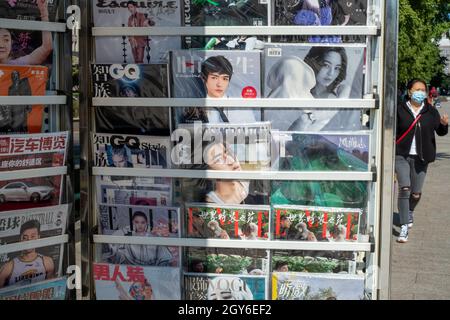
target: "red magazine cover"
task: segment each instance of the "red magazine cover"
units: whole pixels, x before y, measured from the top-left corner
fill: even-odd
[[[0,65],[0,96],[45,96],[46,84],[48,77],[48,68],[43,66],[28,66]],[[44,105],[16,105],[12,106],[4,105],[0,105],[0,132],[5,133],[40,133],[42,128],[43,114]]]

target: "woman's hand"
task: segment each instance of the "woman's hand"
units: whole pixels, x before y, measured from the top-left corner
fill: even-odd
[[[440,117],[440,123],[445,126],[448,125],[449,121],[449,117],[448,114],[444,114],[444,115]]]
[[[48,21],[48,15],[47,0],[38,0],[36,1],[41,15],[41,21]]]

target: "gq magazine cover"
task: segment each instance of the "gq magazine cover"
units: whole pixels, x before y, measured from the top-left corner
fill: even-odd
[[[93,19],[95,27],[177,27],[181,26],[181,15],[180,0],[142,1],[112,1],[93,0],[92,5]],[[104,37],[96,37],[95,42],[95,51],[96,63],[134,63],[138,64],[147,63],[167,63],[168,51],[181,48],[181,41],[180,37],[159,36],[106,36]]]
[[[48,21],[56,21],[56,15],[59,3],[59,0],[0,0],[0,17],[2,18],[24,20],[39,21],[43,21],[41,17],[48,15]]]
[[[183,26],[267,26],[268,22],[268,0],[222,0],[216,1],[198,0],[184,0],[183,21]],[[232,49],[241,49],[244,47],[254,47],[255,37],[241,36],[245,38],[252,38],[251,43],[243,38],[240,42],[240,37],[218,36],[212,38],[196,36],[189,36],[183,37],[183,48],[188,49],[194,48],[201,49],[199,48]]]
[[[66,150],[68,139],[68,131],[64,132],[46,133],[22,135],[18,134],[10,135],[0,135],[0,171],[9,171],[25,169],[56,167],[65,165]]]
[[[93,83],[93,96],[102,98],[115,97],[124,97],[128,98],[137,97],[152,97],[156,98],[169,97],[169,86],[167,70],[167,64],[93,64],[91,67],[91,72]],[[98,106],[95,108],[96,118],[96,131],[102,133],[114,133],[147,135],[170,136],[169,123],[170,113],[169,109],[164,109],[157,107],[119,106]]]
[[[264,97],[270,98],[345,99],[361,99],[363,95],[364,75],[364,65],[365,45],[340,45],[332,46],[304,44],[267,44],[264,53]],[[264,121],[271,121],[273,129],[292,131],[357,130],[362,128],[361,111],[356,109],[315,109],[268,109],[264,109]]]
[[[48,68],[43,66],[29,66],[7,65],[0,65],[0,96],[44,96],[48,77]],[[44,115],[44,105],[24,105],[16,106],[0,105],[0,133],[6,134],[9,133],[40,133],[43,127]]]
[[[46,280],[56,276],[61,276],[61,272],[64,246],[62,243],[50,246],[30,249],[0,255],[0,287],[17,286],[21,286]],[[0,241],[1,245],[62,235],[66,230],[68,211],[68,205],[61,205],[59,206],[2,212],[0,216]]]

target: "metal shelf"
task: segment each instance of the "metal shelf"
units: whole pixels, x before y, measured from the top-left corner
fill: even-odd
[[[374,26],[282,26],[233,26],[197,27],[187,26],[185,27],[96,27],[92,28],[92,34],[94,37],[99,36],[143,36],[147,35],[162,36],[215,36],[213,35],[229,36],[243,34],[251,34],[256,36],[269,35],[275,36],[278,35],[365,35],[377,35],[380,27]]]
[[[44,31],[57,32],[66,32],[66,24],[57,22],[37,21],[11,19],[0,18],[0,28],[14,29],[27,30]]]
[[[152,177],[185,178],[229,179],[252,180],[279,180],[312,181],[373,181],[374,176],[374,172],[364,172],[332,171],[328,172],[322,171],[235,171],[205,170],[173,169],[130,168],[100,167],[92,167],[92,174],[97,176],[101,175],[116,176],[129,176]]]
[[[35,240],[15,243],[3,245],[0,246],[0,254],[6,254],[11,252],[15,252],[25,250],[44,247],[54,245],[67,243],[69,239],[68,234],[63,235],[51,237]]]
[[[18,170],[12,171],[0,172],[0,181],[11,180],[31,178],[51,176],[63,175],[67,174],[67,166],[61,167],[54,167],[44,168],[32,169]]]
[[[100,235],[93,235],[94,243],[124,244],[137,245],[159,245],[168,246],[191,247],[206,247],[229,248],[257,249],[270,250],[312,250],[335,251],[371,251],[371,243],[355,242],[319,242],[297,241],[263,240],[234,240],[212,239],[176,238],[148,237],[139,237]]]
[[[0,96],[0,104],[3,105],[63,105],[67,104],[67,97],[62,95],[57,95],[53,96]]]
[[[255,108],[309,108],[322,109],[329,108],[360,109],[364,108],[368,109],[372,109],[376,108],[376,99],[279,99],[269,98],[247,99],[240,98],[218,99],[192,98],[92,98],[92,106],[132,106],[165,107],[235,107],[240,108],[244,107]]]

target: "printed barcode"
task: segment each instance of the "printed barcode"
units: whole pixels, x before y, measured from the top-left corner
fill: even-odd
[[[269,48],[268,51],[268,56],[273,56],[280,57],[282,55],[281,48]]]

